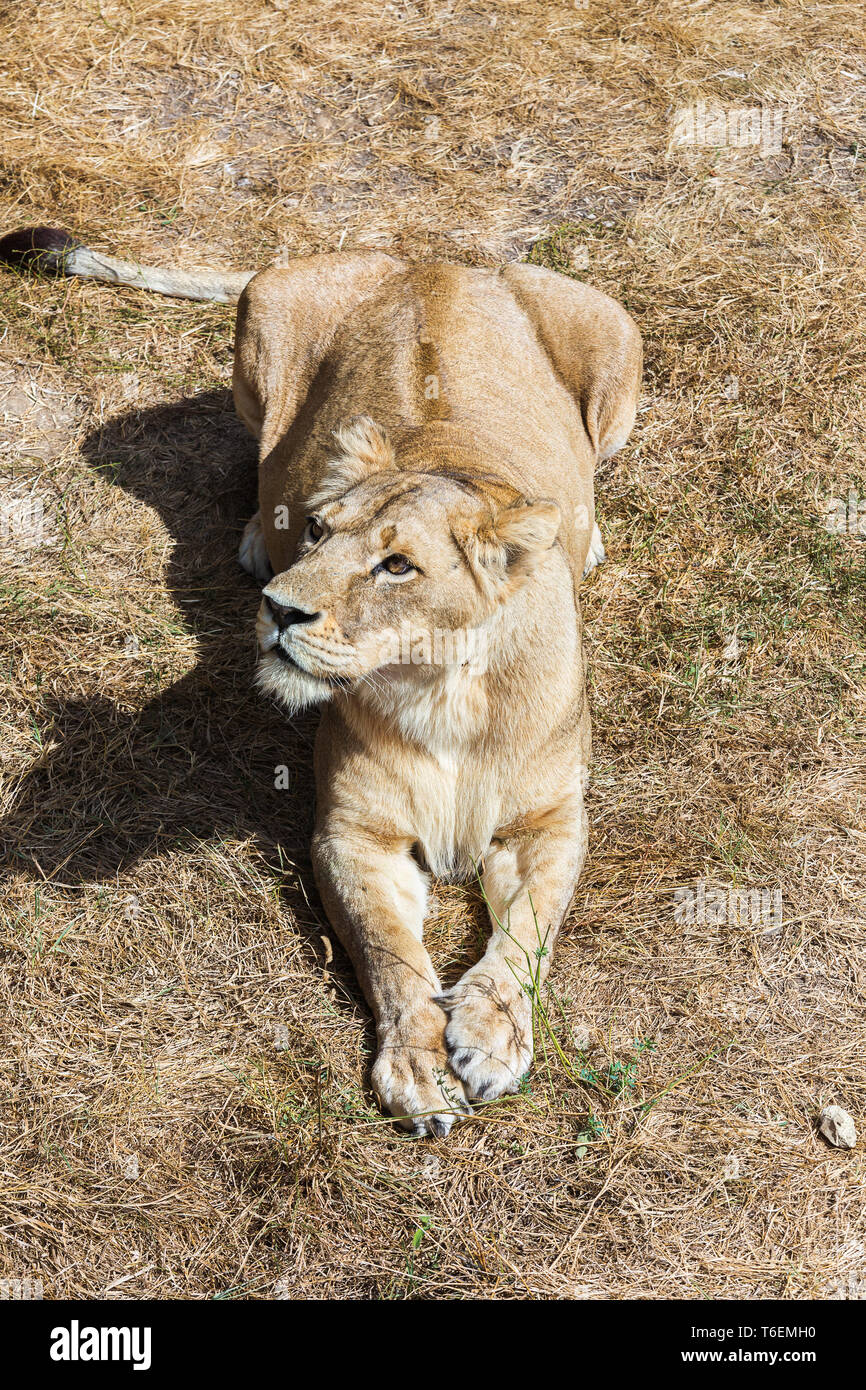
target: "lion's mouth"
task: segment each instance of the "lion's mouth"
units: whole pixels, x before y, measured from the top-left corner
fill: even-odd
[[[269,650],[282,661],[306,675],[311,674],[300,666],[281,645],[277,644]]]
[[[296,661],[284,648],[278,641],[274,646],[268,649],[263,655],[275,655],[279,660],[292,668],[304,677],[338,689],[347,688],[351,683],[347,677],[335,675],[329,675],[313,672]]]

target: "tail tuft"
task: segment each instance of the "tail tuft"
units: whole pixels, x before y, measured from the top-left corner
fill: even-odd
[[[68,256],[81,245],[65,230],[43,226],[24,229],[10,233],[0,239],[0,260],[18,269],[32,270],[48,275],[59,275],[64,273]]]

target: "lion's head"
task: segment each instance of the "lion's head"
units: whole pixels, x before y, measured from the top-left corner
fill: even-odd
[[[336,691],[412,679],[431,668],[484,659],[485,625],[526,581],[555,540],[560,522],[559,508],[550,501],[530,502],[502,483],[467,473],[400,469],[387,436],[373,421],[364,416],[337,432],[340,453],[328,466],[320,491],[309,500],[307,525],[294,563],[266,585],[256,627],[261,656],[258,678],[261,686],[294,710],[329,699]]]

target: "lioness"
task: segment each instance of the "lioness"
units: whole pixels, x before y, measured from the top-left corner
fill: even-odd
[[[624,444],[634,422],[641,370],[641,336],[627,312],[605,295],[547,270],[517,263],[496,272],[434,263],[407,264],[383,254],[336,254],[307,257],[202,291],[200,297],[233,297],[248,280],[238,307],[234,384],[236,408],[260,444],[260,507],[241,539],[240,562],[265,585],[257,621],[259,685],[294,711],[320,702],[324,707],[316,744],[317,817],[312,859],[321,898],[374,1011],[379,1042],[372,1083],[390,1112],[417,1134],[444,1135],[470,1104],[516,1090],[532,1056],[532,993],[542,984],[587,851],[587,821],[583,800],[591,744],[577,585],[603,553],[594,520],[593,467]],[[429,875],[469,878],[479,870],[493,929],[484,956],[444,992],[422,941]],[[166,277],[71,246],[55,269],[120,279],[188,295],[194,276],[167,290]]]
[[[382,254],[316,256],[257,274],[240,298],[233,388],[238,411],[260,443],[260,509],[241,542],[241,561],[266,584],[257,623],[260,685],[291,709],[324,704],[316,745],[317,819],[312,851],[316,881],[329,918],[351,957],[378,1025],[373,1087],[391,1112],[416,1133],[444,1134],[470,1103],[516,1090],[532,1056],[532,991],[542,983],[587,850],[587,821],[582,800],[591,745],[577,585],[601,547],[594,525],[593,466],[623,445],[634,422],[641,366],[640,333],[625,311],[605,295],[544,269],[516,263],[499,272],[439,264],[405,264]],[[492,922],[492,936],[482,959],[444,992],[422,941],[429,876],[469,877],[478,867]]]

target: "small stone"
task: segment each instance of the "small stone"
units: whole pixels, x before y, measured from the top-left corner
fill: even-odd
[[[857,1140],[857,1134],[853,1119],[845,1110],[838,1106],[832,1105],[822,1109],[819,1118],[819,1130],[833,1147],[849,1149],[855,1147]]]

